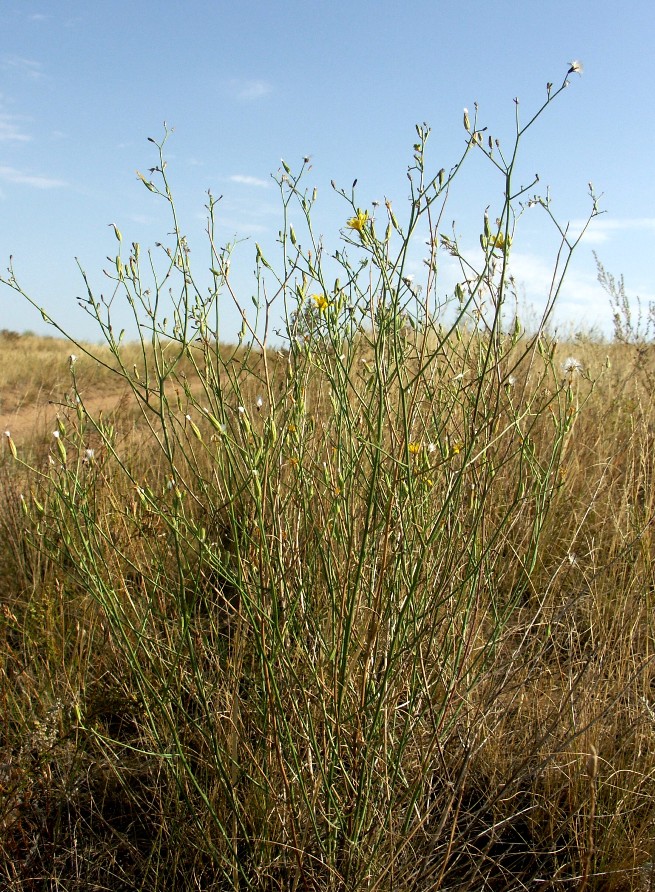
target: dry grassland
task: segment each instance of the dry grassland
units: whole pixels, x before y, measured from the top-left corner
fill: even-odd
[[[4,336],[0,341],[1,427],[12,435],[2,439],[0,537],[0,694],[6,719],[0,732],[0,882],[7,890],[145,889],[649,889],[655,852],[655,678],[654,601],[655,354],[650,346],[591,342],[559,345],[553,356],[551,378],[522,371],[498,392],[508,405],[540,403],[531,455],[539,455],[557,411],[548,394],[564,386],[570,413],[535,550],[533,514],[503,515],[525,473],[528,502],[536,479],[522,452],[490,477],[469,452],[477,487],[495,486],[493,499],[477,517],[474,494],[461,493],[441,515],[438,502],[449,496],[436,478],[466,455],[466,432],[453,414],[449,445],[435,468],[428,461],[428,426],[409,448],[411,478],[426,489],[404,520],[381,482],[377,548],[357,552],[370,520],[357,466],[323,452],[318,431],[330,408],[320,377],[306,377],[305,410],[314,425],[296,431],[298,415],[285,415],[287,438],[277,457],[276,489],[260,524],[232,466],[233,508],[221,501],[222,482],[205,498],[181,469],[172,492],[187,486],[185,524],[200,523],[184,557],[173,555],[166,476],[143,415],[126,383],[82,356],[75,364],[76,389],[71,390],[70,354],[80,352],[62,340]],[[170,384],[183,442],[210,443],[213,430],[201,413],[202,389],[187,365]],[[265,439],[269,405],[256,406],[263,379],[261,358],[249,357],[240,396],[253,430],[246,436],[235,410],[230,435]],[[48,461],[62,442],[78,466],[75,486],[84,488],[85,528],[71,526],[62,480],[49,482]],[[72,447],[76,392],[97,422]],[[112,459],[112,448],[126,456],[131,475],[154,492],[148,505]],[[423,548],[434,554],[414,581],[410,571],[422,561],[419,521],[434,527],[440,529]],[[187,455],[198,480],[212,481],[211,462],[193,447]],[[359,607],[346,604],[348,586],[358,573],[373,587],[370,604],[353,582]],[[288,388],[286,359],[273,356],[267,373]],[[34,469],[13,461],[10,444]],[[571,357],[582,367],[562,370]],[[398,443],[385,432],[390,454]]]

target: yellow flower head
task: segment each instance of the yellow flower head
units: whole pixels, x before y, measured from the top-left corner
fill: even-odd
[[[323,295],[315,294],[311,296],[315,302],[317,309],[321,312],[325,312],[329,305],[327,298]]]
[[[362,233],[368,221],[368,212],[358,210],[356,216],[348,219],[346,225],[350,228]]]
[[[495,236],[490,237],[489,242],[493,249],[505,250],[506,247],[509,248],[511,244],[511,235],[506,238],[504,232],[500,232]]]
[[[408,450],[411,455],[415,455],[419,453],[421,446],[420,442],[408,442]]]

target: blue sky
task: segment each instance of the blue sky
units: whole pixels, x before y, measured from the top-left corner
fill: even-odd
[[[585,68],[526,137],[522,150],[525,179],[539,171],[541,192],[548,186],[557,218],[577,224],[589,211],[587,183],[592,180],[606,214],[596,220],[574,259],[556,316],[562,326],[611,328],[608,302],[596,279],[594,249],[610,272],[625,275],[627,292],[646,301],[655,297],[651,258],[655,232],[652,90],[655,85],[655,14],[651,0],[615,4],[605,0],[461,2],[365,0],[259,2],[115,0],[111,5],[70,0],[2,0],[0,17],[0,260],[3,270],[12,254],[17,275],[31,295],[76,336],[97,339],[97,331],[76,304],[84,288],[74,258],[78,257],[99,294],[111,291],[102,271],[117,249],[109,223],[118,224],[126,242],[139,241],[144,249],[164,240],[171,227],[163,205],[135,177],[158,160],[148,137],[161,138],[164,121],[175,130],[167,145],[168,171],[196,272],[209,264],[203,218],[208,189],[223,198],[218,207],[218,241],[243,239],[234,256],[235,283],[245,304],[251,299],[256,240],[275,264],[275,241],[282,219],[279,193],[271,178],[283,158],[296,169],[308,154],[313,163],[306,182],[318,189],[317,227],[333,249],[349,210],[331,191],[330,180],[347,187],[357,178],[358,205],[389,197],[402,218],[408,194],[406,175],[418,121],[430,123],[429,169],[450,168],[463,148],[462,108],[479,104],[479,121],[506,146],[512,141],[515,96],[525,117],[543,101],[546,81],[561,83],[570,60],[581,59]],[[514,272],[527,303],[540,308],[552,271],[555,247],[544,216],[537,208],[521,219],[513,248]],[[475,252],[485,207],[499,205],[503,183],[480,155],[455,183],[446,221],[456,220],[463,244]],[[39,314],[5,288],[0,288],[0,329],[48,331]],[[223,327],[226,337],[236,330],[236,315],[226,301]],[[444,263],[443,292],[455,283]],[[117,325],[128,316],[117,306]]]

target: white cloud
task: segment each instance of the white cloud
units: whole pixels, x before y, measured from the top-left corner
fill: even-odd
[[[18,124],[15,116],[0,113],[0,142],[26,142],[31,140],[31,136],[25,133]]]
[[[23,116],[8,113],[6,109],[12,106],[12,101],[4,94],[0,93],[0,142],[26,142],[31,141],[32,137],[24,131],[22,124],[29,119]]]
[[[14,168],[6,166],[0,166],[0,180],[13,184],[26,185],[40,189],[51,189],[64,187],[68,185],[65,181],[48,177],[36,175],[26,174]]]
[[[612,327],[611,312],[608,297],[598,282],[596,270],[582,256],[579,262],[569,267],[554,306],[551,323],[554,328],[574,331],[596,329],[607,334],[611,333]],[[514,276],[517,292],[519,318],[532,329],[541,318],[551,292],[555,258],[533,252],[513,249],[510,253],[510,273]],[[458,261],[441,251],[438,263],[439,269],[438,288],[439,294],[445,297],[451,295],[457,281],[461,281],[462,273]],[[425,265],[421,262],[415,262],[407,266],[420,282],[425,275]],[[506,308],[510,313],[514,308],[509,301]],[[476,256],[473,248],[468,256]]]
[[[642,217],[636,218],[613,218],[603,215],[592,220],[583,238],[585,244],[600,244],[609,242],[613,234],[633,231],[642,232],[655,230],[655,218]],[[580,232],[587,221],[575,220],[570,223],[570,233],[574,238]]]
[[[273,88],[271,84],[263,80],[254,79],[250,80],[233,78],[228,81],[226,85],[229,93],[235,98],[242,101],[251,101],[259,99],[271,93]]]
[[[581,329],[597,328],[609,332],[611,325],[611,312],[607,296],[598,282],[596,272],[584,271],[573,267],[567,271],[555,305],[553,320],[555,324],[563,322]],[[553,263],[542,256],[528,252],[514,252],[510,253],[510,270],[516,281],[519,294],[525,297],[525,302],[539,314],[545,306],[551,290],[553,277]]]
[[[40,80],[43,76],[41,63],[35,60],[15,55],[2,55],[0,62],[0,69],[7,71],[15,71],[27,78],[33,80]]]
[[[159,221],[155,217],[143,214],[132,214],[129,219],[139,225],[149,226]]]
[[[239,184],[258,187],[268,188],[269,184],[268,182],[259,178],[253,176],[236,174],[229,177],[230,181]]]
[[[266,226],[256,223],[243,222],[235,219],[224,218],[220,218],[218,222],[222,230],[232,230],[236,235],[245,234],[249,234],[253,235],[266,233],[268,230]]]
[[[248,220],[246,215],[241,215],[237,209],[233,209],[224,213],[217,214],[215,219],[217,230],[223,239],[226,235],[234,235],[239,238],[254,235],[260,235],[269,232],[269,227],[252,219]],[[199,213],[195,215],[197,220],[207,224],[207,215]]]

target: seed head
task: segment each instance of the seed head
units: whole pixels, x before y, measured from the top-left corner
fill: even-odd
[[[576,358],[569,356],[564,361],[562,364],[563,371],[568,375],[572,377],[577,374],[581,374],[584,368],[582,362]]]

